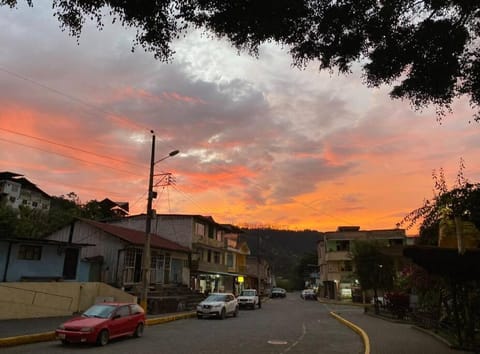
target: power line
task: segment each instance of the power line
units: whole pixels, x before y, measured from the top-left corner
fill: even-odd
[[[100,154],[72,146],[52,141],[45,138],[35,136],[23,133],[0,127],[0,131],[1,130],[14,134],[15,134],[47,143],[53,145],[62,147],[92,155],[110,160],[128,164],[135,166],[144,168],[146,165],[142,165],[127,161],[128,160],[119,159],[109,156]]]
[[[65,93],[41,83],[27,77],[14,72],[3,67],[0,67],[0,71],[1,71],[17,78],[35,85],[73,101],[107,115],[112,117],[117,120],[122,121],[130,125],[136,126],[138,128],[143,129],[150,131],[151,129],[145,126],[135,122],[127,118],[120,116],[113,112],[108,111],[85,101],[74,96]]]
[[[55,152],[43,149],[33,146],[13,141],[6,139],[0,138],[0,140],[5,142],[22,146],[52,154],[53,154],[82,162],[89,164],[92,164],[107,168],[132,175],[143,178],[144,176],[133,172],[121,169],[116,168],[108,165],[102,164],[95,162],[86,160]]]

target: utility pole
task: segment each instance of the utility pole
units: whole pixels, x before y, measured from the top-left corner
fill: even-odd
[[[153,194],[153,180],[155,160],[155,135],[152,129],[152,138],[151,157],[149,179],[147,206],[146,218],[145,233],[145,239],[143,255],[142,270],[142,289],[141,300],[140,304],[146,313],[147,311],[147,302],[150,280],[151,254],[150,245],[151,241],[151,237],[150,233],[151,229],[152,206]]]
[[[146,313],[147,311],[147,304],[149,288],[150,284],[151,250],[150,246],[151,242],[151,223],[153,211],[152,210],[152,202],[155,197],[156,199],[156,194],[153,190],[154,166],[159,162],[178,154],[180,150],[175,150],[171,152],[166,156],[155,162],[155,135],[153,130],[151,130],[152,137],[151,156],[149,179],[146,219],[145,232],[145,238],[142,262],[142,286],[140,304]]]
[[[260,277],[260,235],[257,229],[257,288],[258,296],[260,296],[260,286],[261,282]]]

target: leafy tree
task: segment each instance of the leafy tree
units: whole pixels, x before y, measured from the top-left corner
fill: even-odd
[[[319,61],[321,69],[337,69],[343,73],[348,73],[353,63],[360,62],[363,68],[365,81],[368,86],[394,85],[390,97],[410,100],[415,108],[420,109],[431,104],[436,106],[439,119],[449,110],[454,99],[465,95],[473,106],[478,109],[480,102],[480,52],[478,48],[480,2],[460,0],[397,0],[383,1],[361,0],[250,0],[230,1],[208,0],[119,1],[115,0],[52,0],[53,8],[62,28],[78,38],[86,19],[92,18],[101,29],[106,8],[113,21],[119,21],[126,27],[137,28],[137,34],[134,44],[154,53],[155,58],[169,61],[174,53],[171,47],[173,41],[192,25],[221,38],[226,38],[240,50],[245,50],[255,55],[262,43],[273,41],[289,48],[295,66],[302,67],[309,62]],[[16,7],[18,0],[0,0],[0,5]],[[480,112],[476,113],[475,120],[480,120]],[[29,5],[33,7],[33,0],[26,0]]]
[[[295,280],[295,284],[297,289],[303,289],[305,286],[305,280],[309,278],[309,274],[315,271],[318,271],[318,255],[315,253],[305,253],[300,259],[295,267],[295,271],[293,277]]]
[[[412,211],[403,218],[400,224],[410,228],[421,221],[419,232],[420,238],[420,244],[429,245],[438,245],[439,225],[441,220],[445,217],[445,213],[449,213],[451,218],[458,217],[466,221],[471,221],[480,230],[480,183],[469,183],[464,174],[465,167],[462,160],[460,160],[460,166],[457,175],[456,185],[452,189],[448,189],[443,170],[441,168],[439,172],[433,171],[432,176],[434,181],[435,193],[432,200],[425,200],[422,206]]]
[[[380,244],[375,241],[365,241],[355,240],[351,250],[352,258],[352,262],[354,266],[354,271],[357,276],[363,291],[372,289],[374,293],[374,299],[378,299],[378,289],[386,290],[391,289],[393,286],[395,275],[394,266],[394,262],[392,258],[382,253]],[[378,311],[378,305],[375,310]],[[377,305],[377,301],[374,302]]]
[[[82,206],[81,213],[82,217],[95,220],[102,220],[119,218],[120,216],[113,211],[105,205],[101,203],[96,200],[91,200]]]
[[[15,227],[17,220],[17,213],[11,207],[6,205],[6,203],[2,201],[0,204],[0,237],[4,238],[11,237],[15,236]]]

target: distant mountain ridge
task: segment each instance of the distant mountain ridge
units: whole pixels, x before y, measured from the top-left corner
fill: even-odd
[[[298,264],[301,257],[308,253],[317,253],[317,243],[323,233],[311,230],[299,231],[281,230],[262,228],[256,229],[241,229],[244,233],[240,234],[240,240],[247,242],[251,251],[251,255],[259,255],[267,260],[271,266],[275,276],[288,277],[292,271]]]

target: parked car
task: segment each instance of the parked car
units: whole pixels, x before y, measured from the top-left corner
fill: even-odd
[[[238,301],[232,293],[211,293],[207,298],[198,304],[197,309],[197,318],[210,317],[217,317],[221,319],[225,319],[227,315],[231,315],[234,317],[238,316],[239,308]]]
[[[75,317],[60,325],[55,332],[57,337],[63,344],[72,343],[94,343],[100,346],[104,346],[112,339],[123,336],[128,336],[141,337],[143,334],[146,318],[144,310],[138,304],[132,303],[102,303],[94,305],[88,309],[80,316]]]
[[[315,300],[317,299],[317,295],[314,289],[303,289],[301,293],[301,298],[302,298],[306,300]]]
[[[251,309],[255,309],[255,307],[261,308],[261,301],[256,289],[243,289],[237,299],[240,308],[245,307],[250,307]]]
[[[279,298],[277,297],[285,298],[286,296],[286,290],[282,288],[275,287],[276,288],[272,288],[271,294],[270,297],[273,298]]]

